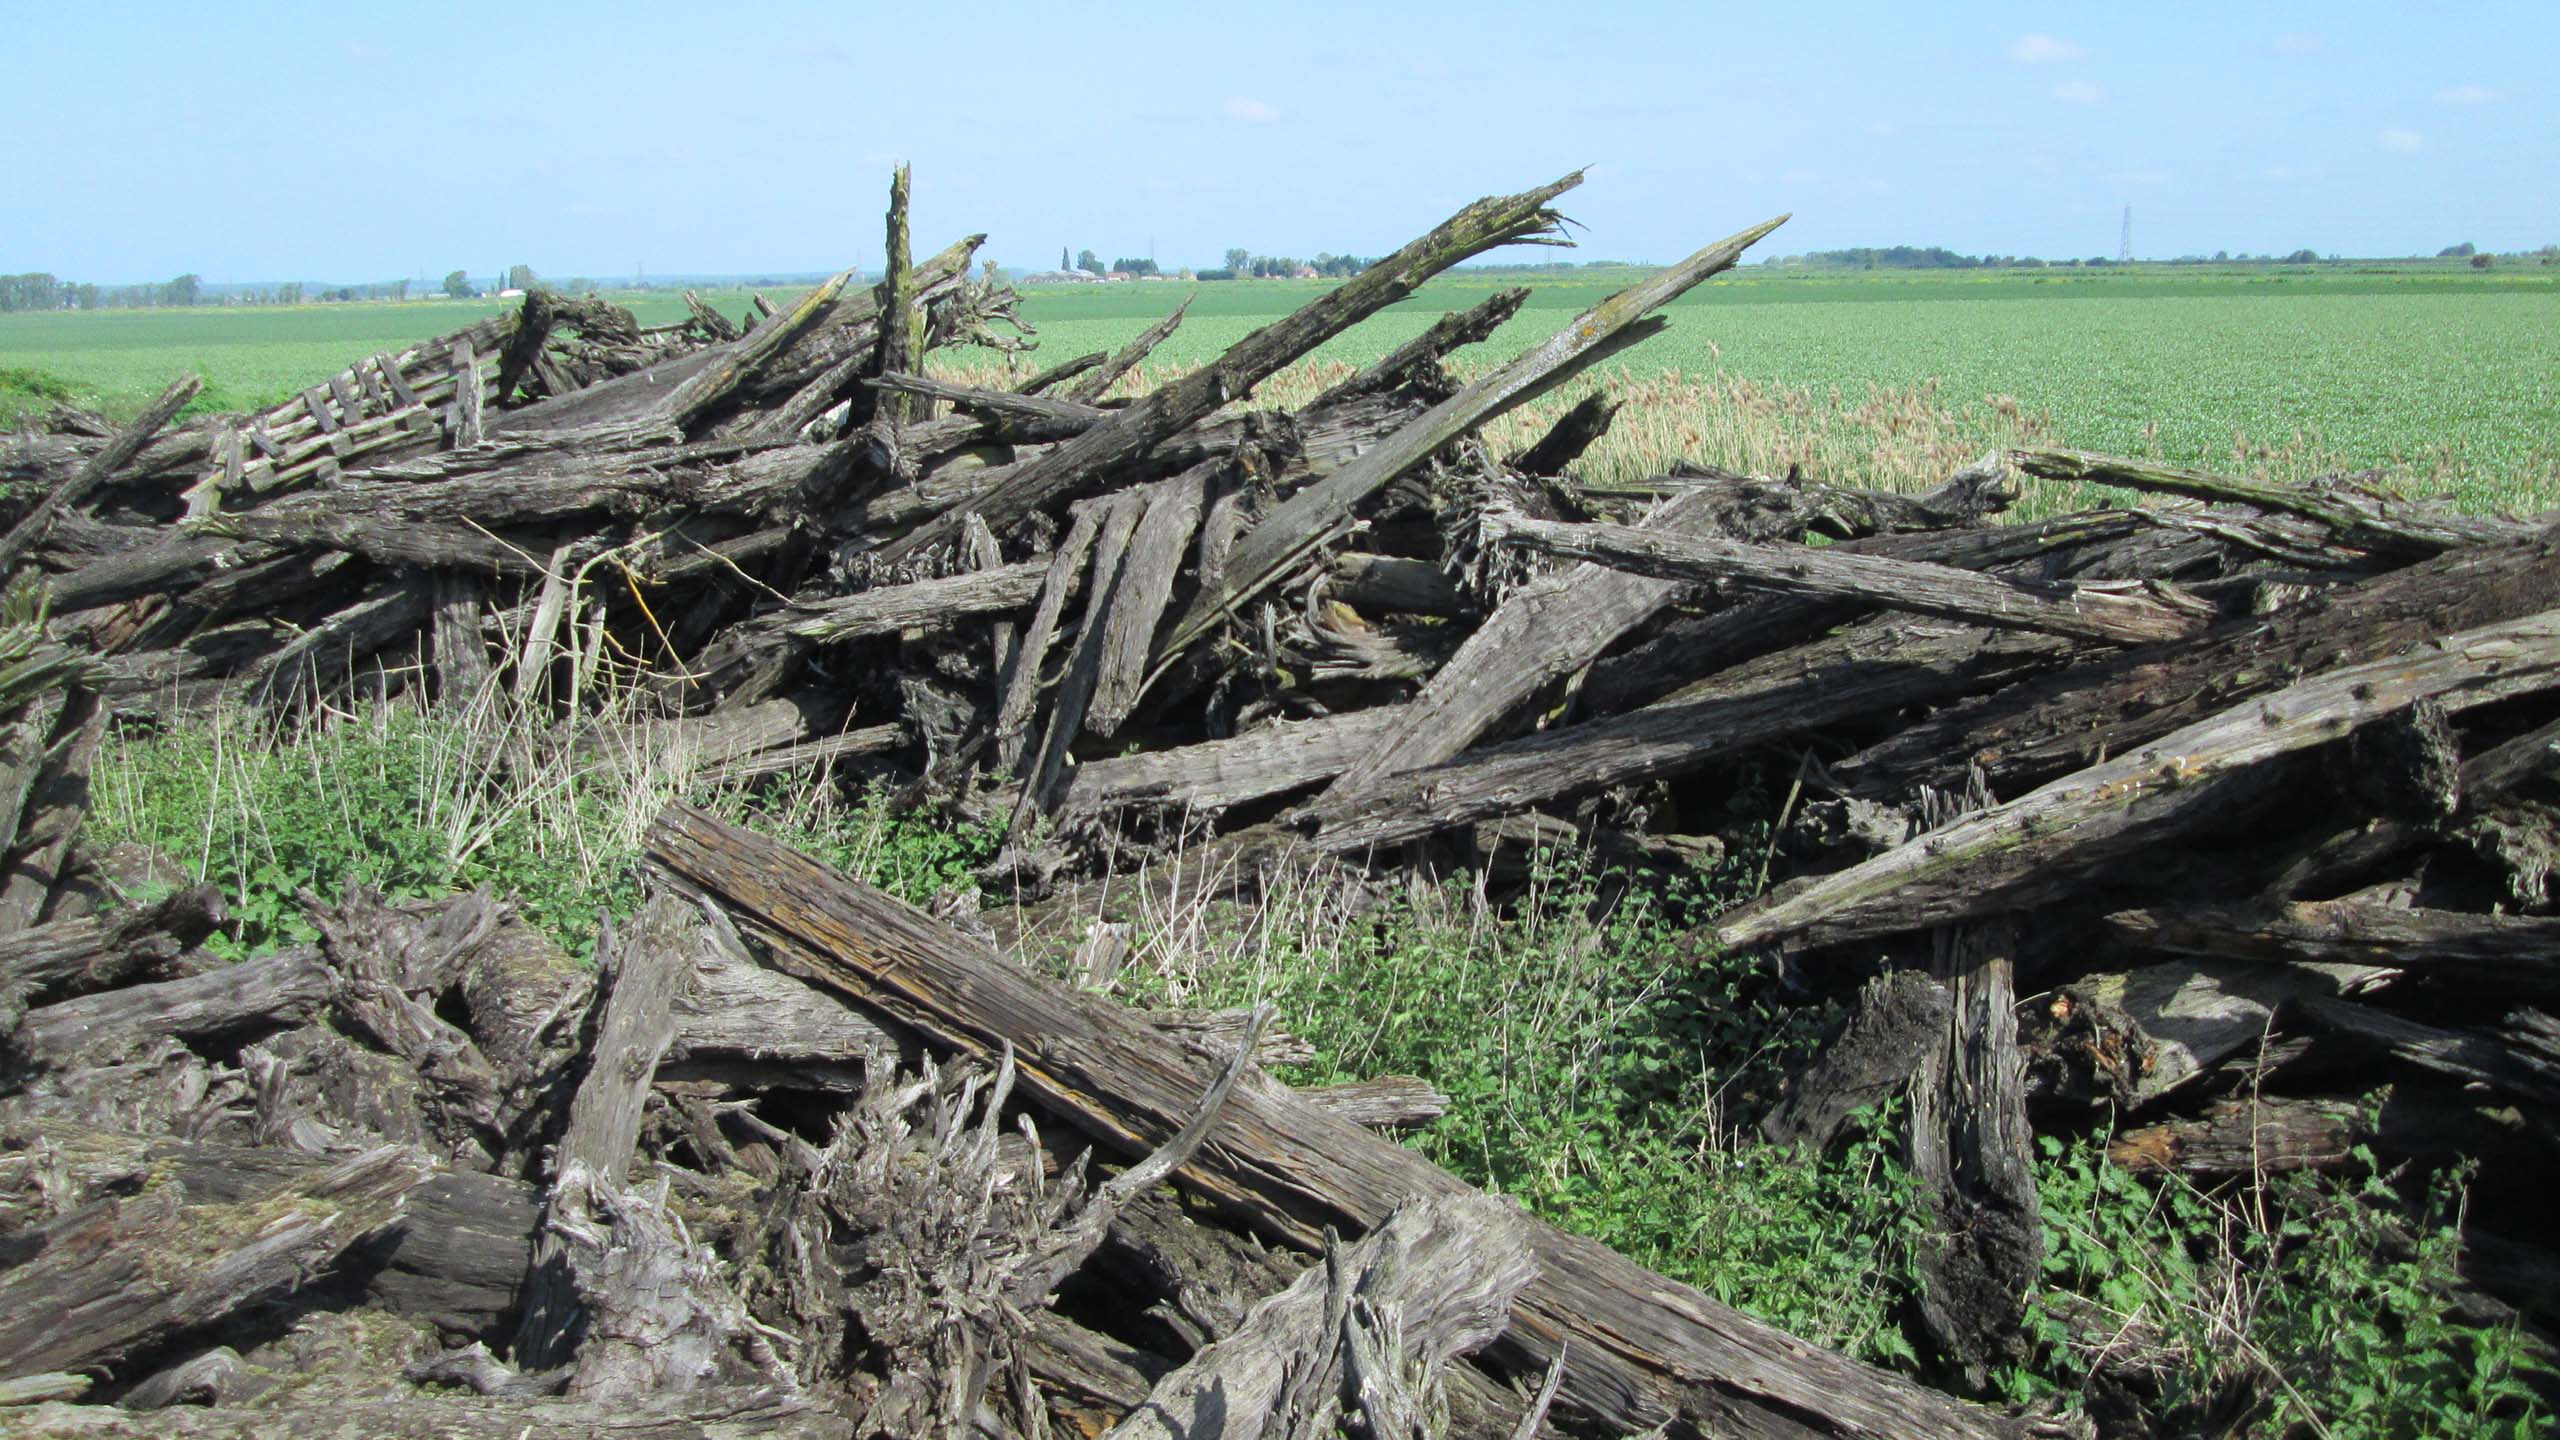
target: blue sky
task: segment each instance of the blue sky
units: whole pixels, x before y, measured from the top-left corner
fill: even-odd
[[[1906,243],[2053,257],[2115,254],[2121,206],[2133,205],[2136,255],[2231,252],[2429,253],[2460,240],[2504,250],[2560,242],[2560,4],[2089,5],[1709,4],[1137,6],[626,4],[42,4],[0,0],[0,116],[20,158],[0,196],[0,267],[108,282],[167,278],[368,280],[524,263],[547,275],[818,270],[879,262],[881,206],[894,162],[915,164],[919,249],[985,229],[989,254],[1016,269],[1053,265],[1061,246],[1210,266],[1229,245],[1264,253],[1385,252],[1470,199],[1591,167],[1562,207],[1585,226],[1580,257],[1665,261],[1782,210],[1797,217],[1760,252]]]

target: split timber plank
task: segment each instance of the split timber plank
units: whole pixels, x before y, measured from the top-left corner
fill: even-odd
[[[1023,1094],[1133,1160],[1179,1132],[1224,1062],[1151,1031],[1135,1014],[1039,978],[931,918],[780,845],[685,807],[670,807],[651,827],[647,854],[662,870],[727,907],[740,928],[764,940],[779,967],[843,996],[940,1049],[989,1062],[1010,1045]],[[1540,1272],[1520,1293],[1507,1334],[1491,1352],[1506,1369],[1541,1369],[1563,1355],[1559,1419],[1574,1433],[1622,1433],[1664,1423],[1672,1435],[1922,1437],[2015,1434],[2014,1423],[1798,1341],[1591,1242],[1533,1222],[1530,1244]],[[1304,1102],[1264,1073],[1248,1071],[1228,1098],[1210,1138],[1175,1181],[1301,1249],[1317,1249],[1324,1226],[1365,1234],[1409,1199],[1470,1194],[1472,1189],[1414,1153]]]
[[[1560,220],[1546,203],[1581,181],[1579,171],[1519,195],[1481,199],[1411,244],[1290,315],[1254,333],[1210,364],[1115,413],[1114,417],[1032,462],[970,503],[1001,534],[1035,511],[1082,493],[1096,481],[1197,423],[1332,336],[1411,294],[1427,279],[1487,249],[1548,234]],[[889,545],[883,558],[895,561],[958,539],[957,519],[945,513]]]
[[[1483,377],[1324,478],[1296,492],[1235,545],[1217,588],[1202,590],[1158,651],[1166,665],[1346,524],[1356,506],[1441,447],[1542,394],[1646,331],[1643,324],[1651,312],[1735,264],[1744,250],[1786,221],[1784,215],[1718,242],[1592,308],[1551,337]]]

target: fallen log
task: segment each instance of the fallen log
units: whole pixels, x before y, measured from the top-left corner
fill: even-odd
[[[386,1146],[293,1179],[250,1202],[191,1204],[181,1184],[95,1202],[11,1241],[19,1259],[0,1275],[0,1364],[12,1376],[76,1367],[109,1366],[181,1331],[215,1324],[251,1303],[306,1286],[354,1246],[398,1220],[405,1198],[427,1179],[431,1167],[413,1151]]]
[[[2009,457],[2022,469],[2046,480],[2124,486],[2302,516],[2329,526],[2345,543],[2418,557],[2465,546],[2496,543],[2529,537],[2543,528],[2537,522],[2461,514],[2444,505],[2390,501],[2335,484],[2317,490],[2242,479],[2150,462],[2066,448],[2013,449]]]
[[[1497,510],[1486,517],[1486,529],[1500,544],[1602,563],[1612,568],[1671,581],[1695,584],[1729,581],[1771,591],[1853,601],[1967,622],[2122,644],[2138,644],[2184,638],[2203,628],[2211,609],[2171,587],[2142,582],[2127,588],[2029,583],[1948,567],[1800,546],[1749,545],[1706,537],[1601,524],[1569,525]]]
[[[2198,722],[2128,755],[2084,770],[1811,884],[1791,896],[1744,907],[1713,926],[1711,940],[1726,950],[1832,944],[2018,907],[2060,893],[2096,863],[2204,823],[2230,799],[2220,788],[2267,761],[2340,737],[2429,697],[2452,711],[2560,684],[2560,611],[2444,636],[2408,656],[2332,670]]]
[[[2467,992],[2550,998],[2560,995],[2560,918],[2476,914],[2390,906],[2353,897],[2334,901],[2289,903],[2278,906],[2187,906],[2118,912],[2105,921],[2118,936],[2153,949],[2278,963],[2308,961],[2388,967],[2418,976],[2442,976]]]
[[[59,921],[0,937],[0,1034],[14,1028],[30,999],[96,992],[136,982],[173,978],[191,951],[229,919],[217,887],[200,884],[147,906],[118,913],[106,919],[86,918]]]
[[[1864,798],[1891,800],[1920,785],[1960,789],[1968,766],[1980,764],[1995,794],[2049,778],[2101,755],[2119,755],[2192,722],[2321,670],[2376,661],[2442,635],[2532,615],[2560,590],[2560,540],[2542,533],[2502,544],[2471,547],[2308,599],[2270,616],[2234,620],[2181,648],[2127,653],[1942,712],[1832,767],[1835,775]]]
[[[854,1000],[940,1048],[987,1059],[1009,1045],[1029,1097],[1121,1154],[1135,1156],[1184,1125],[1215,1064],[1103,1003],[1036,979],[917,912],[774,843],[680,806],[662,813],[648,835],[649,858],[680,882],[717,899],[783,968]],[[1920,1436],[2006,1433],[2004,1421],[1800,1343],[1592,1243],[1538,1224],[1531,1235],[1540,1275],[1521,1291],[1509,1331],[1494,1353],[1504,1367],[1540,1368],[1565,1355],[1559,1410],[1576,1433],[1670,1425],[1672,1434],[1799,1435],[1809,1422],[1841,1435]],[[1467,1187],[1413,1153],[1307,1105],[1264,1076],[1247,1074],[1229,1099],[1212,1140],[1180,1174],[1183,1183],[1263,1231],[1312,1250],[1324,1225],[1369,1231],[1407,1199],[1467,1194]]]
[[[336,977],[312,949],[303,948],[190,976],[74,997],[28,1010],[20,1020],[10,1047],[29,1064],[56,1069],[109,1063],[136,1053],[161,1036],[202,1037],[285,1028],[311,1018],[337,991]]]

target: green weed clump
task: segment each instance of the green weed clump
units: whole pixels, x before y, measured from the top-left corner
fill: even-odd
[[[1497,906],[1477,881],[1416,888],[1363,912],[1337,884],[1313,878],[1232,916],[1182,911],[1148,918],[1120,987],[1133,1002],[1217,1006],[1272,1002],[1281,1025],[1314,1045],[1319,1058],[1293,1082],[1319,1084],[1390,1073],[1419,1075],[1450,1096],[1449,1113],[1407,1143],[1470,1181],[1515,1197],[1534,1212],[1792,1331],[1869,1360],[1913,1360],[1895,1313],[1908,1293],[1921,1212],[1893,1146],[1873,1128],[1838,1156],[1738,1144],[1727,1120],[1765,1105],[1787,1067],[1807,1055],[1832,1016],[1828,1008],[1787,1003],[1773,978],[1742,962],[1694,955],[1679,940],[1686,927],[1745,891],[1757,860],[1696,877],[1622,876],[1550,851],[1523,896]]]
[[[2211,1192],[2177,1177],[2148,1179],[2109,1163],[2101,1139],[2074,1144],[2046,1135],[2038,1168],[2050,1290],[2035,1320],[2044,1351],[2039,1367],[2006,1377],[2013,1395],[2133,1381],[2153,1391],[2149,1407],[2170,1424],[2220,1433],[2307,1434],[2346,1440],[2449,1436],[2520,1437],[2540,1433],[2550,1419],[2525,1377],[2544,1364],[2514,1326],[2467,1321],[2454,1305],[2466,1172],[2448,1169],[2429,1178],[2414,1209],[2361,1147],[2346,1178],[2297,1171]]]
[[[408,899],[482,886],[516,898],[527,918],[573,954],[591,954],[603,918],[629,915],[639,902],[638,858],[647,823],[668,801],[685,798],[782,837],[914,903],[925,904],[993,854],[997,837],[983,827],[905,820],[878,787],[849,792],[832,781],[790,792],[704,785],[681,753],[637,756],[609,745],[578,744],[604,732],[575,725],[534,727],[492,719],[489,711],[436,712],[389,705],[282,734],[236,718],[110,741],[96,769],[88,838],[99,847],[134,841],[173,859],[195,880],[220,884],[239,926],[237,936],[212,942],[237,958],[318,938],[296,896],[305,890],[332,901],[352,882]]]

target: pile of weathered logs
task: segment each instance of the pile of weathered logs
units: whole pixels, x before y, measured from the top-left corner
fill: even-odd
[[[0,976],[11,1071],[0,1371],[89,1373],[125,1404],[245,1394],[344,1339],[355,1386],[242,1424],[261,1433],[518,1433],[1253,1433],[1412,1432],[1445,1402],[1460,1434],[1513,1428],[1543,1381],[1570,1433],[1958,1435],[2023,1427],[1781,1337],[1701,1295],[1486,1202],[1359,1122],[1411,1123],[1427,1085],[1296,1094],[1238,1059],[1275,1036],[1123,1011],[1041,980],[1002,952],[1074,945],[1154,892],[1246,894],[1279,866],[1478,863],[1562,839],[1656,868],[1718,853],[1735,775],[1779,776],[1775,884],[1697,937],[1858,998],[1850,1025],[1760,1125],[1772,1140],[1825,1140],[1861,1105],[1907,1092],[1907,1143],[1944,1219],[1915,1329],[1960,1386],[2019,1354],[2041,1254],[2030,1137],[2112,1123],[2121,1164],[2209,1173],[2476,1159],[2471,1308],[2545,1322],[2558,1301],[2532,1201],[2560,1142],[2551,873],[2559,838],[2560,532],[2337,484],[2294,489],[2061,450],[1987,457],[1923,496],[1677,467],[1644,514],[1602,514],[1564,476],[1612,414],[1595,398],[1517,456],[1488,454],[1480,429],[1665,324],[1650,312],[1732,264],[1774,221],[1708,247],[1464,384],[1441,361],[1515,314],[1524,292],[1498,293],[1292,412],[1240,407],[1260,382],[1449,267],[1499,244],[1552,240],[1564,180],[1465,211],[1197,371],[1128,400],[1114,386],[1182,318],[998,392],[927,377],[935,346],[1004,344],[1014,297],[960,245],[910,264],[903,173],[892,193],[888,280],[650,334],[607,305],[534,296],[519,314],[359,367],[266,415],[163,432],[190,385],[122,432],[78,421],[0,449],[0,472],[39,496],[0,540],[52,609],[32,656],[72,683],[17,706],[0,761],[13,842]],[[982,882],[1011,902],[954,929],[691,810],[670,811],[649,840],[659,895],[587,975],[481,897],[418,909],[313,902],[325,944],[223,971],[202,963],[210,898],[85,919],[77,795],[104,725],[245,703],[294,724],[353,696],[578,712],[613,696],[623,741],[688,748],[723,778],[834,767],[897,777],[909,802],[1001,818],[1013,841]],[[2002,524],[2018,475],[2162,501]],[[2138,1326],[2079,1313],[2100,1372],[2139,1392]],[[420,1322],[465,1347],[401,1362]],[[457,1411],[390,1374],[487,1395]],[[64,1428],[126,1424],[77,1406],[47,1413]],[[1088,1186],[1071,1151],[1132,1167]]]

